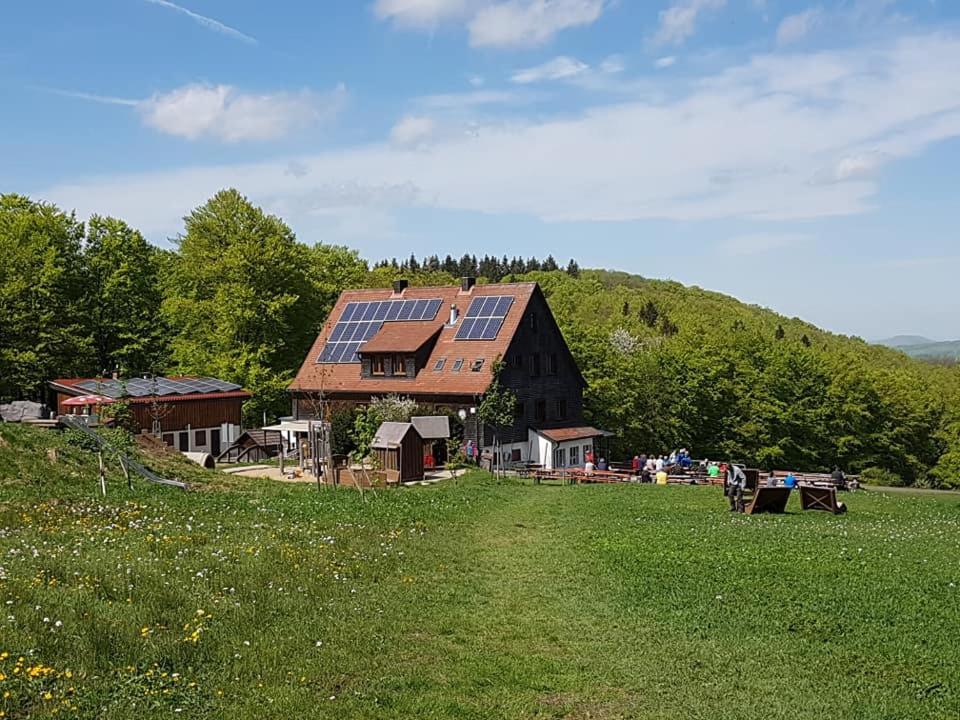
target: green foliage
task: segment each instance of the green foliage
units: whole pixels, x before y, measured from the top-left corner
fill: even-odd
[[[182,372],[216,376],[241,384],[255,395],[244,407],[244,420],[249,425],[260,425],[264,411],[269,418],[285,412],[290,405],[284,390],[314,340],[322,305],[317,302],[320,292],[316,285],[324,270],[310,259],[319,261],[322,255],[298,243],[292,231],[279,219],[263,212],[235,190],[223,190],[185,218],[186,233],[178,240],[178,253],[168,277],[169,289],[163,304],[164,315],[175,332],[171,344],[173,363]]]
[[[872,467],[867,467],[862,470],[860,474],[861,482],[867,485],[901,487],[905,485],[903,478],[895,473],[882,468]]]
[[[0,397],[36,396],[44,382],[52,378],[79,374],[88,368],[92,357],[92,346],[84,325],[82,306],[85,289],[81,259],[82,223],[51,205],[32,201],[20,195],[0,195],[0,306]]]
[[[421,413],[421,408],[414,400],[393,394],[384,397],[372,398],[367,406],[358,410],[355,419],[353,438],[355,448],[355,453],[358,458],[363,458],[370,454],[370,445],[378,429],[383,422],[409,422],[412,417]]]
[[[514,393],[501,385],[500,378],[504,365],[502,358],[498,357],[494,360],[491,370],[492,379],[490,385],[484,395],[478,410],[479,418],[483,424],[492,428],[497,432],[512,425],[514,421],[517,403],[517,399]]]
[[[160,315],[160,306],[162,298],[159,271],[159,251],[147,242],[140,233],[120,220],[95,216],[89,220],[83,253],[84,275],[84,311],[94,347],[98,371],[106,373],[118,369],[127,376],[162,371],[166,363],[166,330]]]

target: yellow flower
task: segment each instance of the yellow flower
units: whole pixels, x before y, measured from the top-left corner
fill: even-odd
[[[44,701],[49,701],[53,699],[53,695],[49,691],[44,693],[43,698]]]

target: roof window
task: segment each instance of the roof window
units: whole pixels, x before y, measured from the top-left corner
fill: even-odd
[[[464,361],[462,358],[457,358],[454,362],[452,369],[453,372],[459,372],[462,368]]]
[[[478,358],[472,363],[471,367],[471,371],[475,372],[479,372],[482,368],[484,363],[484,358]]]

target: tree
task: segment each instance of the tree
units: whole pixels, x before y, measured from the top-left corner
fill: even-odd
[[[38,396],[44,382],[55,377],[92,374],[93,356],[89,333],[84,320],[82,297],[84,292],[81,253],[83,227],[72,214],[66,214],[53,205],[35,202],[21,195],[0,195],[0,300],[0,396]]]
[[[652,300],[648,300],[641,309],[639,313],[640,320],[649,328],[656,328],[659,317],[659,311],[656,305]]]
[[[422,410],[415,400],[392,394],[382,397],[372,398],[369,405],[357,414],[355,420],[353,437],[356,447],[356,456],[363,459],[370,453],[370,444],[380,426],[383,422],[408,422]]]
[[[784,339],[785,335],[785,331],[781,324],[778,324],[775,333],[775,339],[779,341]]]
[[[318,321],[317,282],[318,269],[310,267],[310,252],[281,220],[263,212],[235,190],[223,190],[185,218],[186,233],[177,240],[179,251],[162,312],[175,332],[171,342],[172,359],[179,371],[220,377],[243,385],[255,396],[243,406],[246,424],[259,425],[263,414],[273,415],[285,412],[289,406],[287,385],[313,342]]]
[[[580,268],[577,262],[573,259],[571,259],[568,264],[566,270],[567,274],[575,278],[580,277]]]
[[[499,447],[499,436],[501,431],[513,424],[516,415],[517,399],[514,393],[501,385],[500,380],[504,364],[501,358],[497,357],[494,361],[491,369],[492,373],[492,380],[477,411],[481,422],[481,435],[485,426],[490,427],[494,433],[495,463],[498,472],[502,466]]]
[[[165,349],[166,331],[160,316],[161,291],[160,287],[158,253],[139,233],[120,220],[93,216],[88,223],[83,255],[85,287],[84,305],[96,356],[96,369],[102,373],[121,368],[128,375],[162,370],[165,363]]]

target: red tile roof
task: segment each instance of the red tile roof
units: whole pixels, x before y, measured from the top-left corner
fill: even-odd
[[[407,288],[400,296],[388,289],[346,291],[342,293],[290,387],[294,390],[376,395],[389,393],[461,396],[483,395],[492,380],[491,369],[495,358],[505,356],[509,346],[520,325],[530,300],[537,288],[536,283],[476,285],[467,293],[457,286]],[[390,333],[406,333],[405,327],[425,325],[441,330],[425,367],[414,378],[390,377],[361,378],[360,363],[322,364],[317,362],[325,342],[349,302],[367,302],[401,299],[441,299],[443,303],[435,320],[426,322],[389,322],[384,324],[384,329],[390,328]],[[474,297],[497,296],[512,296],[514,301],[495,340],[455,340],[456,333]],[[457,305],[461,317],[456,326],[448,326],[450,306]],[[481,371],[473,372],[470,368],[477,359],[484,359]],[[463,368],[458,372],[452,371],[456,359],[463,359]],[[435,372],[434,367],[440,358],[446,361],[442,370]]]
[[[390,322],[384,323],[376,335],[366,342],[359,348],[361,353],[407,352],[412,353],[416,352],[441,331],[442,326],[434,322]]]
[[[539,429],[535,431],[542,435],[555,442],[562,442],[574,440],[585,439],[604,436],[603,432],[592,427],[586,426],[581,427],[560,428],[552,429]]]

